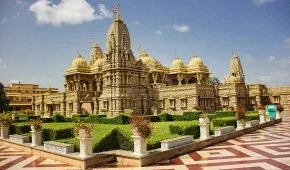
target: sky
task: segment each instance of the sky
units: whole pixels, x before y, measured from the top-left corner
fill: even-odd
[[[89,42],[92,37],[97,42],[105,53],[105,42],[108,29],[115,16],[112,11],[116,4],[120,4],[119,13],[129,29],[131,40],[131,47],[135,57],[139,59],[138,45],[147,51],[149,55],[167,66],[171,66],[175,53],[187,66],[194,51],[209,68],[209,71],[223,83],[229,71],[229,65],[233,49],[240,58],[244,71],[247,84],[265,84],[270,87],[275,86],[290,86],[290,0],[185,0],[181,1],[175,0],[148,0],[144,1],[138,0],[55,0],[0,0],[0,81],[6,86],[10,83],[29,83],[38,84],[42,87],[56,87],[63,92],[64,72],[70,66],[78,51],[88,61],[91,46]]]

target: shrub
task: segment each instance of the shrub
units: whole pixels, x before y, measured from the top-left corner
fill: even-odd
[[[64,118],[64,122],[72,122],[72,118],[70,117],[65,116]]]
[[[152,122],[160,122],[160,119],[158,115],[150,115],[150,118]]]
[[[216,111],[215,114],[217,118],[228,117],[235,117],[235,112],[233,111]]]
[[[30,126],[26,123],[14,123],[16,124],[11,124],[13,125],[9,126],[10,134],[16,134],[29,133],[31,131]]]
[[[207,118],[208,117],[210,121],[214,119],[215,117],[216,119],[216,114],[207,114]]]
[[[55,113],[57,114],[54,114],[53,119],[52,117],[53,122],[65,122],[64,116],[59,113]]]
[[[237,121],[238,120],[243,120],[245,117],[247,111],[245,107],[243,106],[237,106],[235,116]]]
[[[175,121],[183,121],[184,120],[183,115],[172,115],[172,120]]]
[[[75,122],[76,122],[82,118],[87,117],[88,117],[88,115],[82,114],[73,114],[72,117],[72,121]]]
[[[89,115],[88,120],[90,122],[94,123],[98,123],[100,118],[105,117],[107,116],[105,115]]]
[[[197,120],[201,117],[199,116],[203,113],[200,111],[194,111],[190,112],[184,112],[183,115],[183,119],[186,120]]]
[[[169,125],[169,127],[170,133],[174,134],[185,135],[193,135],[194,137],[195,138],[199,138],[200,134],[200,128],[198,124],[197,123],[193,123],[189,122],[191,123],[184,123]]]
[[[49,123],[53,122],[53,118],[40,118],[43,122],[44,123]]]
[[[39,118],[35,119],[30,119],[28,122],[28,123],[30,126],[35,128],[35,130],[39,130],[42,129],[42,125],[43,123],[41,119]]]
[[[69,138],[74,137],[73,130],[73,128],[61,128],[57,129],[51,128],[43,128],[42,131],[42,135],[43,141],[50,141],[60,139]]]
[[[245,120],[248,121],[255,120],[259,120],[259,114],[257,113],[247,113],[245,117]]]
[[[163,122],[168,121],[172,121],[172,116],[170,114],[166,113],[163,113],[158,115],[160,121]]]
[[[138,133],[138,135],[144,138],[148,138],[151,135],[153,127],[152,129],[152,126],[150,124],[151,120],[150,122],[150,117],[148,116],[139,116],[131,115],[130,118],[130,123],[133,130],[136,130],[136,133]]]
[[[130,120],[129,122],[129,116],[121,114],[117,116],[112,119],[115,119],[116,124],[129,124]]]
[[[236,121],[235,117],[226,117],[222,118],[216,118],[211,121],[211,125],[215,127],[219,126],[220,127],[231,126],[235,126],[236,128]]]
[[[31,120],[31,119],[35,120],[40,118],[39,114],[38,116],[36,115],[28,115],[27,118],[27,120]]]
[[[284,107],[280,104],[278,105],[277,105],[276,109],[278,109],[276,110],[280,112],[284,111]]]

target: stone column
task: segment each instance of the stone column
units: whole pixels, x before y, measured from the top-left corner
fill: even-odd
[[[210,122],[209,124],[209,119],[207,118],[199,118],[199,121],[200,125],[199,123],[200,129],[200,140],[205,140],[209,138],[210,137],[209,128]]]
[[[43,145],[42,144],[41,139],[41,131],[39,130],[33,130],[35,131],[30,131],[32,134],[32,142],[31,146],[34,146],[32,147],[37,146]]]
[[[183,75],[184,74],[177,74],[178,84],[178,85],[182,85]]]
[[[79,157],[85,158],[93,156],[92,143],[92,137],[88,134],[87,133],[84,129],[80,129],[79,134],[80,136],[78,138],[80,141],[80,153]]]
[[[7,139],[9,136],[9,126],[5,125],[1,125],[0,129],[1,127],[1,137],[0,138],[3,139]]]
[[[262,124],[260,123],[265,123],[265,110],[259,110],[259,118],[260,122],[258,123]]]
[[[134,151],[133,155],[139,156],[140,157],[148,153],[147,150],[147,148],[146,139],[141,137],[142,136],[139,136],[135,128],[133,130],[133,136],[132,136],[134,139]]]
[[[239,130],[244,129],[244,125],[243,120],[237,120],[237,126],[236,130]]]
[[[280,119],[281,118],[280,113],[280,111],[276,111],[276,119]]]
[[[93,91],[93,81],[89,81],[89,91]]]
[[[155,85],[157,83],[158,75],[158,73],[154,73],[156,72],[152,73],[152,77]]]
[[[101,81],[99,80],[97,80],[96,84],[97,88],[97,92],[100,92],[101,90]]]

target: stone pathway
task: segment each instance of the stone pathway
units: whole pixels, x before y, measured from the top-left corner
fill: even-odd
[[[279,124],[256,131],[231,140],[208,147],[198,151],[183,155],[179,157],[164,161],[148,167],[130,167],[113,163],[89,169],[94,170],[100,169],[103,170],[115,169],[124,170],[187,170],[224,170],[228,169],[243,170],[260,170],[264,169],[275,170],[281,169],[286,170],[290,170],[290,114],[284,113],[283,122]],[[43,170],[50,169],[52,170],[79,169],[59,162],[33,155],[10,148],[4,146],[0,146],[0,169],[19,170]]]

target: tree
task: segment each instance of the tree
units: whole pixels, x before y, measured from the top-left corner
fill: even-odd
[[[220,83],[219,79],[217,78],[219,77],[211,77],[210,80],[210,84],[213,85],[219,85]]]
[[[4,85],[0,82],[0,113],[2,113],[4,111],[8,111],[9,107],[9,103],[6,97],[6,95],[4,89]]]

